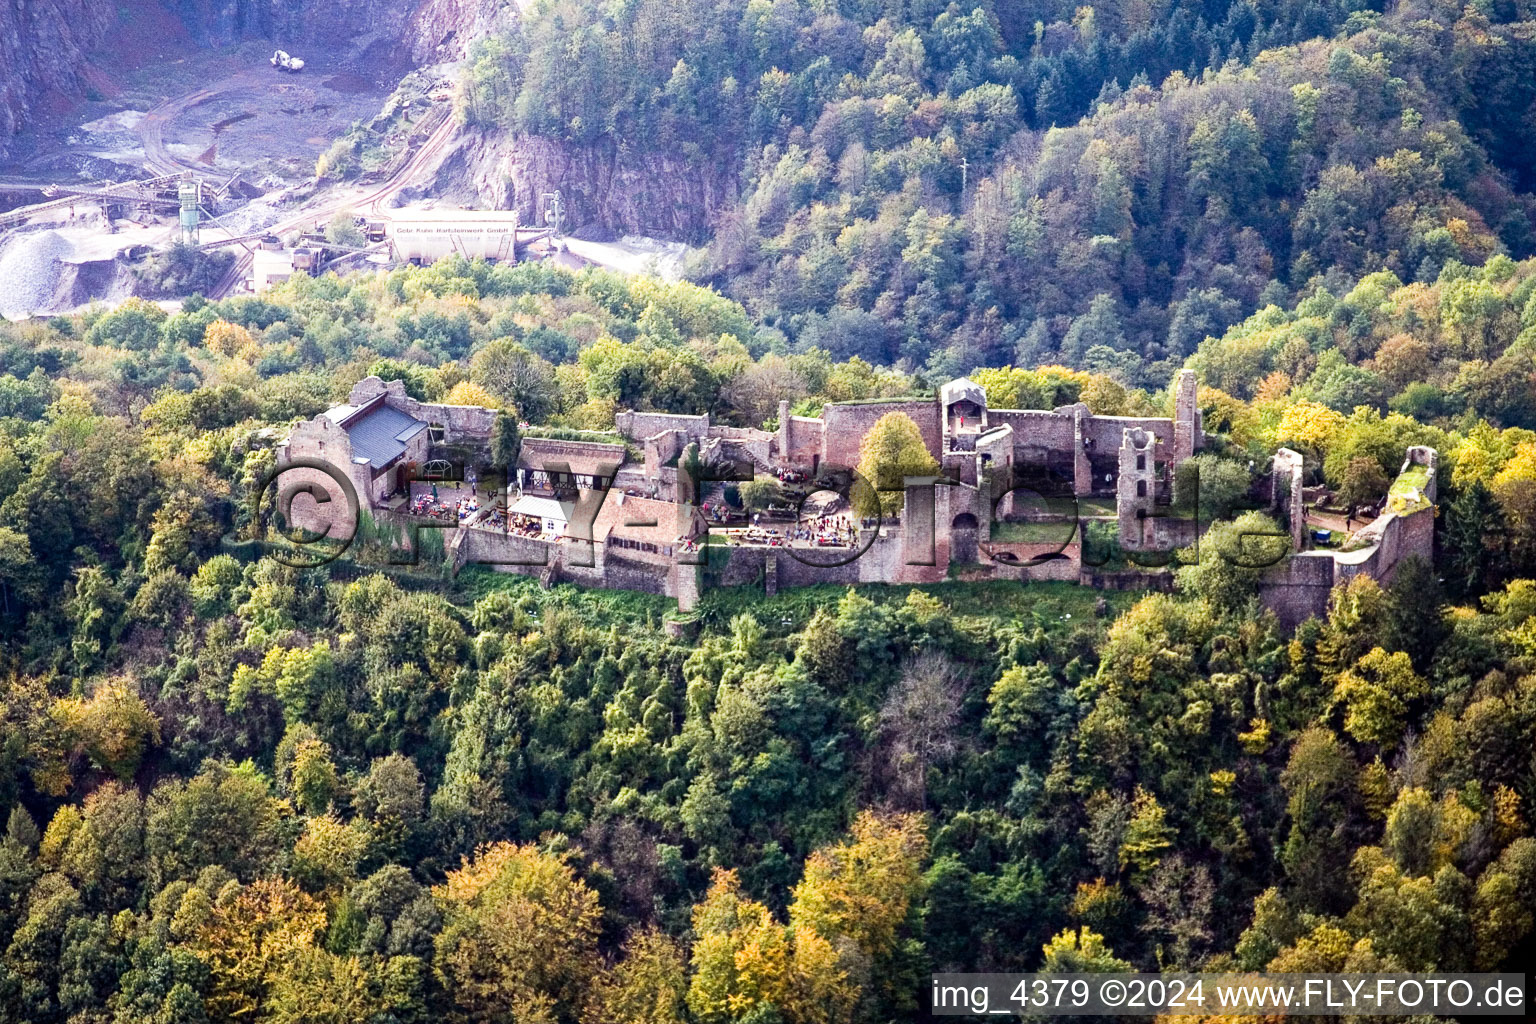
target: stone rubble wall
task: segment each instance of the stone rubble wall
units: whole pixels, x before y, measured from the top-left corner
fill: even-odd
[[[421,421],[444,427],[443,444],[470,443],[489,443],[492,437],[497,411],[482,407],[420,402],[406,393],[404,382],[399,380],[384,382],[376,376],[370,376],[354,385],[348,397],[348,405],[361,406],[382,394],[386,394],[385,403]]]
[[[1260,585],[1260,600],[1289,630],[1309,617],[1325,617],[1332,588],[1364,574],[1384,586],[1390,585],[1401,562],[1413,556],[1432,563],[1434,552],[1434,524],[1438,509],[1433,505],[1404,514],[1388,510],[1355,537],[1375,538],[1372,546],[1364,553],[1309,551],[1297,552],[1267,571]],[[1435,494],[1438,457],[1434,449],[1420,446],[1410,449],[1403,468],[1423,464],[1432,468],[1426,495]],[[1276,461],[1290,463],[1281,454]]]
[[[824,405],[821,419],[823,426],[822,464],[852,468],[858,466],[860,445],[864,437],[880,418],[894,412],[904,413],[916,423],[930,452],[937,456],[942,447],[942,433],[938,403],[932,399],[894,399],[887,402]]]
[[[684,433],[690,442],[699,442],[711,432],[709,415],[695,416],[648,412],[622,411],[615,415],[615,429],[621,435],[634,441],[643,441],[665,431],[677,430]]]

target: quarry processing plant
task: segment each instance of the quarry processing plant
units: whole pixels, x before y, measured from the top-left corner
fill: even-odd
[[[283,245],[275,235],[262,239],[252,254],[250,286],[257,293],[298,273],[317,275],[332,269],[345,269],[342,264],[361,258],[374,265],[390,266],[402,263],[428,264],[451,255],[502,262],[515,262],[529,244],[550,235],[547,229],[519,229],[516,211],[430,210],[403,209],[372,219],[357,218],[367,244],[351,245],[327,237],[321,226],[300,236],[293,245]]]
[[[524,246],[550,235],[550,229],[519,228],[517,212],[402,208],[380,211],[374,202],[371,216],[357,218],[360,239],[356,244],[327,234],[327,217],[344,211],[344,199],[332,199],[265,228],[240,227],[220,220],[241,205],[237,177],[217,184],[185,171],[137,181],[36,187],[45,200],[0,214],[0,228],[53,225],[45,239],[58,242],[37,252],[54,265],[95,265],[88,279],[99,283],[112,277],[106,264],[139,260],[156,250],[182,244],[200,250],[235,249],[239,258],[209,297],[247,290],[260,291],[300,273],[315,276],[330,270],[358,269],[365,261],[377,267],[430,263],[452,254],[509,263],[524,254]],[[39,270],[23,301],[6,301],[3,313],[17,315],[88,298],[74,288],[59,289],[52,276]],[[65,232],[75,240],[67,245],[57,232]]]
[[[477,257],[503,261],[514,260],[519,242],[517,212],[513,211],[425,210],[395,212],[383,224],[383,234],[391,242],[397,259],[419,263],[430,263],[454,253],[473,259]]]

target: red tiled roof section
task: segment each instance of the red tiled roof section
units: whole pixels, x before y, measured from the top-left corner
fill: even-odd
[[[616,540],[656,545],[658,554],[676,544],[680,537],[692,535],[698,531],[694,520],[696,513],[690,506],[627,495],[617,491],[610,491],[594,522],[593,531],[594,543],[606,544],[611,536]]]

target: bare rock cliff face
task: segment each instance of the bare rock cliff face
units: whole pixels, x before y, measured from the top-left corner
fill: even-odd
[[[466,56],[473,41],[507,27],[517,17],[519,6],[514,0],[422,0],[415,8],[404,40],[413,61],[421,65],[461,59]]]
[[[369,35],[421,65],[463,57],[474,39],[516,17],[515,0],[189,0],[133,0],[141,9],[112,0],[0,0],[0,158],[4,157],[17,130],[40,111],[66,109],[85,97],[92,83],[92,53],[109,38],[120,17],[154,8],[180,23],[194,44],[222,46],[258,38],[294,48],[346,41]]]
[[[516,4],[509,0],[285,0],[161,0],[179,16],[194,38],[218,45],[259,37],[279,45],[335,41],[373,33],[402,46],[419,65],[457,59],[466,54],[470,41],[498,26],[505,17],[515,16]]]
[[[11,138],[34,110],[56,105],[63,106],[84,95],[88,86],[88,64],[85,57],[103,38],[116,19],[116,7],[110,0],[0,0],[0,157],[6,153]]]
[[[329,0],[323,3],[312,0],[164,0],[166,6],[179,16],[194,39],[213,45],[224,45],[252,38],[267,39],[278,45],[323,42],[378,32],[400,40],[421,0]]]
[[[500,209],[517,209],[523,222],[542,225],[540,195],[557,190],[562,193],[566,231],[597,239],[636,234],[697,243],[707,238],[719,215],[735,202],[738,186],[733,168],[738,164],[734,154],[720,154],[716,160],[692,161],[678,155],[623,151],[611,142],[577,146],[544,137],[488,134],[469,130],[455,153],[445,160],[429,192]]]

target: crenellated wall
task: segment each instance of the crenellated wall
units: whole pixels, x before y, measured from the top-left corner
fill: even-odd
[[[1014,433],[1015,447],[1022,451],[1038,449],[1042,452],[1050,450],[1065,451],[1070,450],[1073,444],[1073,420],[1070,412],[1035,410],[988,409],[989,426],[1009,425]]]

